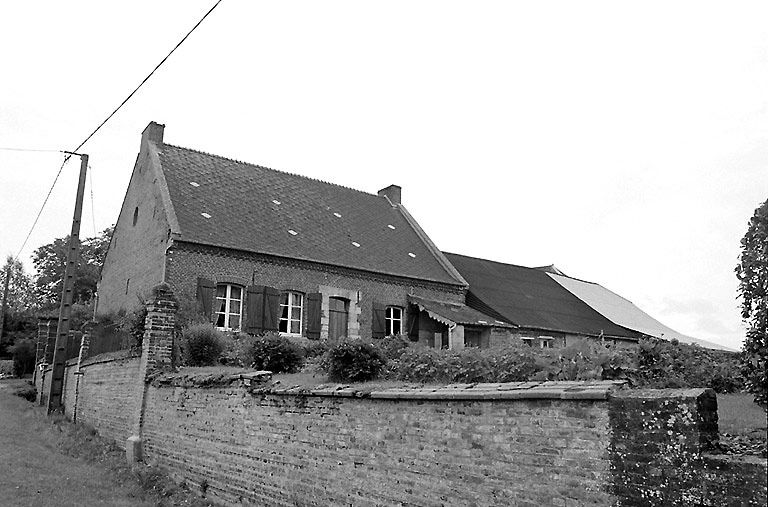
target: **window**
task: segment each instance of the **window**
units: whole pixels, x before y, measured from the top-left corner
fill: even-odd
[[[283,333],[300,335],[302,333],[303,307],[303,294],[292,292],[281,293],[279,331]]]
[[[526,346],[532,347],[533,345],[534,339],[530,337],[521,337],[523,344],[528,345]]]
[[[391,306],[386,308],[385,318],[386,326],[386,336],[397,335],[402,334],[402,309],[398,307]]]
[[[226,284],[221,284],[216,286],[216,302],[215,306],[216,312],[216,327],[227,330],[239,330],[241,325],[243,292],[242,288],[234,285]]]
[[[540,342],[540,346],[542,349],[553,348],[553,346],[554,338],[550,336],[540,336],[539,338]]]

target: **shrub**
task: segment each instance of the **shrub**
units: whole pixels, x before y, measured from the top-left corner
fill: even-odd
[[[36,401],[37,397],[37,392],[35,387],[26,387],[17,389],[14,393],[15,395],[23,398],[28,401],[32,402]]]
[[[9,349],[13,357],[13,371],[15,376],[19,377],[32,372],[34,368],[36,350],[34,340],[28,339],[23,339],[16,342]]]
[[[344,382],[361,382],[374,379],[382,372],[386,363],[386,359],[378,348],[372,344],[357,340],[345,340],[332,347],[325,355],[320,367],[327,373],[330,380]]]
[[[527,381],[539,370],[533,353],[530,348],[521,344],[510,344],[482,351],[488,359],[490,371],[493,373],[493,382],[512,382]]]
[[[182,349],[182,353],[185,365],[194,366],[208,366],[216,364],[224,349],[224,341],[222,337],[222,333],[213,328],[210,324],[199,324],[190,326],[183,330]]]
[[[399,358],[403,352],[411,346],[412,342],[405,335],[389,335],[382,339],[374,341],[373,343],[382,353],[386,359],[391,360]]]
[[[303,347],[304,349],[304,357],[308,360],[323,356],[329,349],[328,343],[324,341],[318,341],[315,340],[307,342]]]
[[[304,352],[301,346],[281,336],[278,333],[270,332],[254,338],[247,352],[250,360],[249,365],[254,368],[262,370],[266,370],[276,373],[292,373],[298,371],[301,367],[304,361]]]

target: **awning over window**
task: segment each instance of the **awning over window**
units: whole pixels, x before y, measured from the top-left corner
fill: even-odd
[[[500,327],[511,328],[515,326],[498,320],[479,311],[462,304],[452,303],[432,300],[412,295],[408,295],[408,302],[417,306],[420,310],[425,312],[433,319],[438,322],[451,326],[455,324],[494,327]]]

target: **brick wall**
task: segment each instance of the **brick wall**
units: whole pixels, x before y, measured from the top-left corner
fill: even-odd
[[[429,298],[460,303],[464,303],[464,293],[459,287],[442,284],[420,283],[414,280],[365,273],[315,264],[280,260],[261,255],[208,248],[177,242],[168,254],[165,280],[173,289],[180,301],[195,299],[197,278],[202,277],[221,283],[231,283],[246,286],[252,283],[274,287],[282,291],[290,290],[305,293],[328,291],[330,287],[339,289],[339,295],[351,295],[349,318],[352,319],[353,307],[359,308],[359,337],[371,338],[372,302],[375,300],[385,305],[407,307],[407,297],[409,293]],[[305,328],[307,316],[305,311]]]
[[[165,251],[170,237],[170,228],[161,196],[157,172],[152,163],[152,157],[148,147],[144,143],[136,163],[115,228],[108,253],[105,259],[98,289],[99,296],[98,313],[102,314],[121,309],[131,310],[147,297],[152,287],[162,282],[165,262]],[[133,223],[134,212],[138,208],[136,224]]]
[[[567,502],[608,504],[612,499],[603,486],[609,481],[609,461],[606,451],[610,442],[609,416],[604,404],[596,400],[541,399],[524,389],[534,399],[488,400],[478,388],[476,399],[457,399],[463,390],[400,392],[362,398],[332,390],[301,394],[275,391],[249,393],[247,388],[234,386],[207,388],[153,385],[148,391],[144,430],[146,456],[192,482],[206,487],[208,495],[229,504],[252,503],[259,505],[468,505],[563,505]],[[552,396],[554,391],[544,389],[539,396]]]
[[[136,405],[137,385],[139,378],[139,358],[130,356],[126,350],[120,352],[103,354],[83,362],[81,369],[82,374],[77,395],[77,421],[95,427],[101,435],[114,440],[122,447],[130,434],[131,416]],[[70,368],[73,380],[68,379],[65,395],[65,399],[73,399],[75,386],[74,375],[75,367]],[[68,415],[72,417],[72,406]]]

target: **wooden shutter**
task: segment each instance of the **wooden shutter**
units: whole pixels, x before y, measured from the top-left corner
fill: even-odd
[[[263,331],[273,331],[277,332],[279,328],[280,310],[280,303],[281,293],[277,289],[270,287],[264,287],[264,300],[263,323]]]
[[[306,330],[306,338],[316,340],[320,339],[321,321],[322,296],[321,293],[310,293],[306,295],[306,313],[307,317]]]
[[[214,281],[202,278],[198,278],[197,285],[197,291],[196,295],[197,301],[197,310],[210,321],[213,313],[213,305],[216,289],[216,285]]]
[[[246,311],[244,328],[247,333],[252,334],[258,334],[262,332],[263,328],[263,323],[264,291],[265,287],[252,285],[247,287],[246,292],[246,298],[245,305]]]
[[[419,336],[419,309],[415,306],[411,306],[407,312],[408,318],[408,335],[411,340],[418,340]]]
[[[386,333],[386,307],[379,303],[373,301],[372,335],[373,338],[383,338]]]

